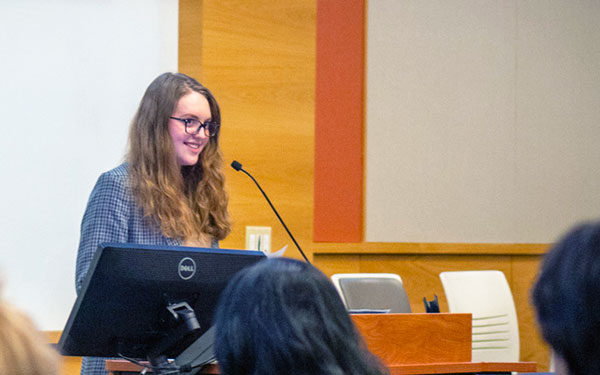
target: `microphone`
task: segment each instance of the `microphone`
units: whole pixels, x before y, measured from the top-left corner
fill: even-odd
[[[268,203],[275,214],[286,231],[301,254],[307,263],[311,264],[307,257],[280,216],[268,197],[261,187],[252,175],[246,171],[242,168],[242,164],[235,160],[231,163],[231,167],[237,171],[240,171],[249,176],[256,185]]]

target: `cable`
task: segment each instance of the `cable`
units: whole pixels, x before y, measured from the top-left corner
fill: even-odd
[[[128,357],[120,353],[116,354],[121,358],[141,367],[143,367],[143,370],[139,373],[141,374],[145,374],[144,370],[150,369],[154,372],[157,372],[154,370],[173,370],[173,368],[169,367],[168,368],[164,367],[155,367],[148,363],[149,364],[144,364],[133,358]],[[176,371],[179,372],[179,370]]]
[[[169,368],[161,367],[156,367],[149,364],[144,364],[133,358],[128,357],[118,353],[119,357],[143,368],[143,369],[140,373],[141,375],[145,375],[147,370],[150,369],[154,372],[158,372],[155,370],[167,370],[167,372],[160,373],[160,375],[171,375],[184,373],[188,373],[192,371],[197,368],[204,366],[206,363],[196,365],[192,366],[191,363],[182,365],[177,368],[167,367]]]

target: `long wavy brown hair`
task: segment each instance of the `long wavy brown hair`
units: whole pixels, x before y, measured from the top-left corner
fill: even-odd
[[[173,142],[168,130],[169,119],[176,107],[180,98],[193,91],[203,95],[208,101],[210,108],[212,121],[221,123],[220,109],[216,100],[210,91],[193,78],[181,73],[164,73],[155,79],[146,90],[131,124],[129,138],[129,151],[126,158],[129,164],[130,183],[137,203],[142,209],[145,216],[159,225],[163,235],[189,242],[205,242],[211,238],[219,240],[224,239],[229,233],[231,228],[227,210],[228,197],[224,187],[224,175],[222,171],[222,154],[218,144],[219,132],[210,138],[195,165],[180,167],[176,160]]]

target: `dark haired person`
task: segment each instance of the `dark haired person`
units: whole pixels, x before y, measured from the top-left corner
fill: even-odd
[[[262,261],[238,273],[231,281],[221,296],[215,315],[216,323],[215,351],[220,370],[222,375],[304,375],[383,374],[387,372],[376,357],[367,350],[333,285],[325,275],[307,263],[285,258],[277,258]]]
[[[76,288],[79,292],[98,244],[105,242],[213,247],[231,231],[227,210],[228,199],[224,187],[224,175],[222,171],[222,155],[219,147],[220,111],[217,102],[209,90],[189,76],[179,73],[164,73],[155,79],[146,90],[130,126],[129,149],[125,163],[100,176],[90,196],[81,225],[81,234],[76,267]],[[90,358],[82,360],[82,375],[105,375],[104,358]]]
[[[600,374],[600,301],[600,222],[579,225],[569,231],[546,255],[533,291],[533,300],[543,336],[550,345],[556,356],[556,368],[558,374],[583,375]]]

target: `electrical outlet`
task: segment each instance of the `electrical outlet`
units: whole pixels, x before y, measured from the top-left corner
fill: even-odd
[[[266,253],[271,253],[271,227],[261,226],[246,226],[246,250],[255,250],[262,251]]]

